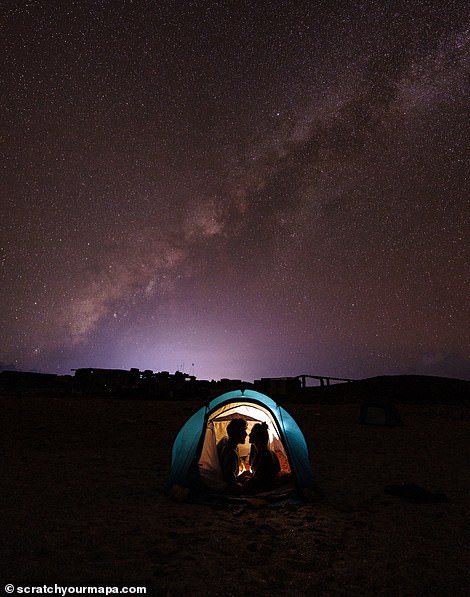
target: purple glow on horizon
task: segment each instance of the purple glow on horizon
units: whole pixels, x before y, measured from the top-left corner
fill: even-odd
[[[469,3],[424,1],[412,11],[408,3],[346,5],[337,13],[327,8],[286,4],[274,12],[258,4],[186,11],[164,1],[153,4],[144,15],[132,6],[121,5],[15,6],[5,9],[5,60],[8,82],[2,100],[4,133],[0,272],[2,288],[0,366],[66,373],[72,368],[91,366],[175,371],[184,362],[200,378],[253,378],[307,373],[356,378],[383,374],[418,373],[470,378],[469,347],[468,142],[470,127],[467,80],[470,67]]]

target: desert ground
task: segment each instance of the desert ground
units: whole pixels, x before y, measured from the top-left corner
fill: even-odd
[[[45,585],[147,587],[147,595],[178,596],[308,595],[459,596],[470,595],[470,404],[449,405],[399,404],[404,426],[388,428],[358,424],[359,404],[283,404],[302,429],[310,449],[313,472],[321,491],[310,503],[253,503],[210,506],[175,502],[165,496],[163,489],[170,464],[172,442],[181,425],[201,404],[196,402],[103,399],[99,398],[1,395],[0,399],[3,452],[0,559],[1,585],[34,586]],[[383,492],[386,485],[410,482],[446,495],[449,502],[419,503]]]

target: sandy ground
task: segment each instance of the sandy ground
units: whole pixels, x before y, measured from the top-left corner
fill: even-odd
[[[149,595],[177,596],[182,595],[312,595],[461,596],[470,594],[470,464],[470,406],[400,405],[405,425],[399,429],[357,425],[358,405],[284,405],[301,426],[310,447],[313,469],[325,496],[314,503],[273,507],[205,506],[173,503],[162,492],[169,466],[172,441],[183,422],[200,405],[189,402],[122,401],[96,398],[0,397],[0,410],[3,470],[1,495],[0,592],[6,583],[23,586],[57,583],[61,585],[145,586]],[[449,503],[414,503],[384,493],[384,485],[412,481],[434,492],[445,492]]]

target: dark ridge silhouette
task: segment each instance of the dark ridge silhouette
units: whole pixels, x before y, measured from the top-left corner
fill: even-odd
[[[59,375],[34,372],[0,371],[0,391],[25,396],[47,393],[51,395],[85,397],[107,397],[137,400],[145,399],[158,400],[207,400],[214,396],[227,391],[246,388],[251,388],[266,394],[279,402],[319,403],[375,403],[454,404],[468,401],[470,397],[470,381],[442,377],[413,375],[381,376],[360,380],[347,380],[329,385],[329,381],[316,386],[306,387],[302,379],[306,377],[319,380],[338,380],[342,379],[322,376],[306,376],[263,378],[252,383],[224,378],[217,381],[199,380],[194,376],[177,371],[173,375],[165,371],[155,373],[150,371],[89,368],[75,370],[75,375]]]
[[[291,400],[298,402],[344,403],[360,403],[366,400],[395,403],[424,404],[454,404],[469,401],[470,397],[470,381],[441,377],[413,375],[401,375],[397,376],[381,376],[323,387],[312,387],[303,389],[292,396]]]

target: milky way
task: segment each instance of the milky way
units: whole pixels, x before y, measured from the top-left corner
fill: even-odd
[[[384,374],[419,373],[470,378],[469,343],[469,173],[470,9],[465,1],[367,2],[101,2],[20,2],[6,9],[0,30],[3,40],[1,234],[1,366],[61,373],[84,366],[194,371],[198,377],[237,377],[245,379],[306,373],[356,378]]]

